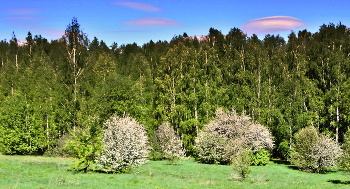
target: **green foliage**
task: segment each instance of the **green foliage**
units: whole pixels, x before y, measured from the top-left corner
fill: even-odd
[[[36,113],[37,113],[29,103],[23,95],[16,93],[13,97],[9,97],[2,103],[2,107],[0,109],[0,149],[2,153],[7,154],[35,154],[39,153],[40,148],[44,147],[46,143],[41,121]]]
[[[56,145],[54,146],[49,149],[47,149],[43,155],[47,157],[58,157],[65,158],[74,157],[74,153],[73,155],[72,152],[67,149],[67,141],[71,140],[71,136],[70,138],[69,134],[65,134],[65,135],[58,139],[57,140]]]
[[[91,118],[83,122],[85,122],[82,127],[77,127],[75,131],[70,129],[70,136],[71,138],[66,141],[67,143],[66,148],[73,157],[77,159],[77,161],[74,166],[74,170],[83,170],[86,174],[90,168],[94,168],[93,165],[95,161],[97,155],[101,152],[102,148],[101,137],[101,128],[98,123],[98,118]]]
[[[320,172],[324,172],[328,168],[334,167],[337,159],[342,156],[342,151],[338,143],[332,139],[327,135],[323,134],[319,135],[315,127],[310,126],[300,130],[299,132],[295,134],[294,141],[292,146],[291,157],[291,162],[296,165],[302,170],[307,171]]]
[[[158,144],[160,148],[160,152],[161,152],[163,157],[171,162],[171,164],[176,163],[174,162],[178,161],[185,156],[185,150],[183,149],[183,145],[181,140],[180,139],[176,134],[173,128],[171,128],[169,123],[163,123],[155,132],[155,134],[158,140]]]
[[[290,148],[289,143],[290,142],[285,141],[281,142],[278,146],[277,151],[282,155],[283,159],[288,160],[290,159],[290,150],[291,152]]]
[[[118,46],[115,42],[110,50],[104,42],[94,38],[88,48],[89,40],[75,17],[67,26],[65,35],[61,39],[49,41],[41,36],[28,32],[27,45],[19,46],[14,32],[11,41],[0,40],[0,106],[1,112],[0,151],[9,154],[41,154],[47,150],[47,154],[62,154],[60,140],[70,127],[81,127],[79,114],[98,116],[102,123],[115,113],[121,117],[129,115],[144,125],[149,135],[153,133],[161,123],[168,121],[180,137],[189,156],[195,155],[195,141],[203,126],[209,123],[215,116],[216,107],[236,110],[250,116],[253,121],[267,126],[273,135],[276,146],[273,156],[288,159],[290,153],[288,147],[293,135],[308,125],[313,125],[323,133],[327,133],[338,141],[342,141],[342,134],[346,132],[350,121],[349,99],[350,77],[350,37],[348,28],[340,23],[321,26],[319,31],[313,34],[305,30],[289,34],[287,43],[281,36],[267,35],[261,41],[256,35],[247,36],[238,28],[231,29],[226,36],[218,29],[210,28],[208,35],[200,39],[188,37],[186,33],[175,37],[169,42],[165,41],[149,42],[140,47],[135,43]],[[232,154],[226,153],[226,163]]]
[[[263,165],[263,166],[267,165],[270,159],[270,155],[271,155],[269,151],[265,149],[260,149],[262,150],[250,152],[250,156],[252,164],[257,166],[258,165]]]
[[[349,172],[350,172],[350,130],[349,130],[345,133],[344,138],[344,143],[342,144],[343,154],[341,158],[340,157],[338,163],[337,161],[337,166],[338,166],[343,170]]]
[[[291,162],[296,165],[300,168],[304,170],[312,170],[314,162],[316,161],[309,155],[312,153],[312,148],[316,143],[318,140],[318,134],[317,130],[313,127],[309,126],[300,130],[299,132],[295,134],[291,153]]]
[[[151,148],[148,158],[154,161],[158,161],[166,159],[165,158],[161,148],[159,139],[156,137],[155,133],[153,133],[149,135],[149,141]]]
[[[239,150],[238,153],[233,156],[231,162],[231,166],[233,171],[237,173],[238,173],[239,177],[241,177],[244,182],[246,178],[252,171],[250,167],[250,166],[252,163],[251,157],[250,150],[243,148]]]

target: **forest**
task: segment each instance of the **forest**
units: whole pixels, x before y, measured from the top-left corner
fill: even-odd
[[[82,31],[77,19],[73,17],[61,39],[49,41],[40,35],[34,35],[28,32],[25,45],[20,46],[14,32],[10,41],[0,40],[0,152],[4,154],[41,155],[60,146],[62,141],[69,132],[85,127],[93,120],[97,120],[99,128],[113,115],[121,117],[130,116],[145,126],[148,135],[152,135],[163,122],[168,122],[182,140],[187,156],[195,155],[195,139],[205,125],[214,118],[217,109],[234,110],[240,114],[248,115],[254,121],[268,128],[274,139],[273,157],[287,158],[295,133],[308,126],[312,126],[322,133],[330,135],[335,141],[342,143],[349,128],[350,115],[350,30],[343,23],[323,25],[314,33],[304,30],[296,32],[291,31],[287,40],[278,35],[266,35],[262,41],[256,35],[248,36],[237,28],[232,28],[227,35],[211,27],[207,35],[200,38],[189,36],[185,33],[175,36],[169,41],[151,41],[139,47],[136,43],[119,45],[115,42],[110,46],[96,37],[89,39],[87,34]]]

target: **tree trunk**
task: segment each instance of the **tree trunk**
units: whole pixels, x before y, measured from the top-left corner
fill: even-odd
[[[16,65],[17,71],[18,73],[18,68],[17,55],[16,56]]]
[[[86,164],[88,165],[84,168],[84,172],[87,173],[88,173],[89,165],[91,164]]]
[[[75,48],[73,48],[74,55],[73,56],[73,65],[74,81],[74,107],[76,110],[76,105],[77,103],[76,104],[77,96],[76,98],[77,94],[76,96],[77,90],[77,84],[76,69],[75,54]],[[76,121],[74,117],[73,120],[74,118],[73,123],[73,131],[75,131]]]
[[[48,114],[46,114],[47,119],[46,120],[46,126],[47,134],[46,132],[47,136],[47,146],[49,150],[49,129],[48,118]]]
[[[338,130],[339,126],[338,128],[340,119],[339,112],[339,108],[337,105],[336,112],[337,112],[336,115],[337,119],[336,130],[336,140],[335,138],[336,142],[338,142]],[[338,99],[337,100],[338,102]]]
[[[289,128],[290,136],[289,140],[290,138],[290,149],[292,149],[292,128],[291,123],[288,124],[290,124]],[[291,108],[291,103],[289,103],[289,104]]]
[[[207,67],[205,70],[205,75],[207,76],[206,83],[206,105],[208,105],[208,80],[207,71]],[[206,113],[207,119],[209,119],[208,110],[208,109],[206,109]],[[208,62],[207,57],[207,53],[205,53],[206,55],[206,67]],[[206,107],[208,108],[208,106]]]

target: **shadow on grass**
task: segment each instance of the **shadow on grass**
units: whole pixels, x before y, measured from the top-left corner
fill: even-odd
[[[84,172],[86,171],[83,169],[70,168],[66,170],[69,172],[72,172],[74,174],[81,174],[79,173],[88,174],[94,173],[111,174],[124,174],[133,173],[133,170],[123,171],[106,171],[98,169],[89,169],[88,172]]]
[[[317,173],[316,171],[311,169],[307,169],[303,170],[301,169],[297,166],[293,165],[288,165],[290,166],[286,166],[290,169],[297,170],[309,173],[320,174],[328,174],[338,172],[338,170],[327,169],[319,170]]]
[[[330,182],[334,184],[341,184],[350,185],[350,181],[334,180],[328,180],[328,182]]]
[[[183,165],[180,163],[174,163],[168,162],[163,164],[166,165],[176,166]]]
[[[272,159],[270,160],[277,164],[291,165],[291,163],[289,161],[285,160],[276,159]]]
[[[288,169],[299,170],[300,170],[298,166],[292,165],[290,165],[286,167],[290,168]]]

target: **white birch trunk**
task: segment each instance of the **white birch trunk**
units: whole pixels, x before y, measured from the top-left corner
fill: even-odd
[[[47,136],[47,146],[49,150],[49,129],[48,118],[48,114],[46,114],[47,119],[46,120],[46,126],[47,134],[46,132]]]
[[[339,111],[339,107],[337,106],[336,110],[337,114],[336,112],[337,116],[336,114],[337,121],[336,130],[336,139],[335,139],[337,143],[338,141],[338,128],[340,127],[338,127],[340,119]]]

